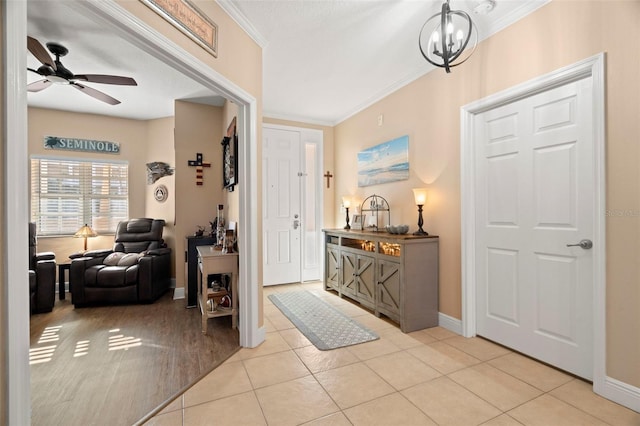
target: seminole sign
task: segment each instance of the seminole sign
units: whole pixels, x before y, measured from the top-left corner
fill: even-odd
[[[52,136],[44,136],[44,148],[49,149],[73,151],[78,151],[104,153],[116,154],[120,154],[120,147],[119,143],[115,142],[81,139],[56,137]]]

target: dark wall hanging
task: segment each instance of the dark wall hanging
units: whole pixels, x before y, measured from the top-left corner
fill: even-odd
[[[229,192],[233,192],[235,186],[238,182],[237,176],[238,162],[238,138],[236,128],[236,117],[234,117],[231,122],[227,130],[227,134],[223,139],[221,143],[222,147],[223,175],[223,187],[227,189]]]

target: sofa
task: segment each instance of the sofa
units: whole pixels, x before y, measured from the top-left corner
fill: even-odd
[[[164,220],[140,218],[121,222],[117,225],[113,250],[95,250],[72,256],[70,271],[70,282],[72,301],[75,307],[101,304],[152,303],[171,287],[171,249],[167,248],[162,237]]]
[[[29,225],[29,278],[30,310],[30,314],[51,312],[54,306],[55,300],[56,266],[55,255],[53,252],[47,252],[37,253],[37,245],[36,224],[32,222]]]

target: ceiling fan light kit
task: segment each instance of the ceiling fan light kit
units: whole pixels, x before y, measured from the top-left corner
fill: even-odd
[[[419,36],[419,46],[422,56],[433,65],[445,69],[447,73],[451,73],[451,68],[465,62],[473,53],[476,47],[478,39],[477,30],[470,17],[467,13],[461,10],[450,10],[449,0],[445,0],[442,6],[441,12],[430,17],[422,27]]]
[[[38,92],[47,88],[53,83],[63,85],[69,85],[82,92],[94,98],[111,105],[118,105],[120,101],[96,89],[78,83],[78,81],[105,84],[134,86],[138,85],[133,78],[112,75],[94,74],[74,74],[61,63],[60,58],[68,54],[68,49],[64,46],[58,43],[50,42],[46,43],[47,48],[46,50],[37,39],[27,36],[27,45],[28,49],[42,64],[37,70],[30,68],[27,69],[45,78],[41,80],[31,83],[26,87],[29,92]],[[49,52],[56,57],[53,61]]]

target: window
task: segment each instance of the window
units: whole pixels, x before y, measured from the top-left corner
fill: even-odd
[[[49,157],[31,157],[31,220],[37,223],[38,235],[73,235],[84,223],[88,224],[98,233],[114,233],[118,222],[128,219],[128,162],[108,162],[85,160],[77,160]]]

